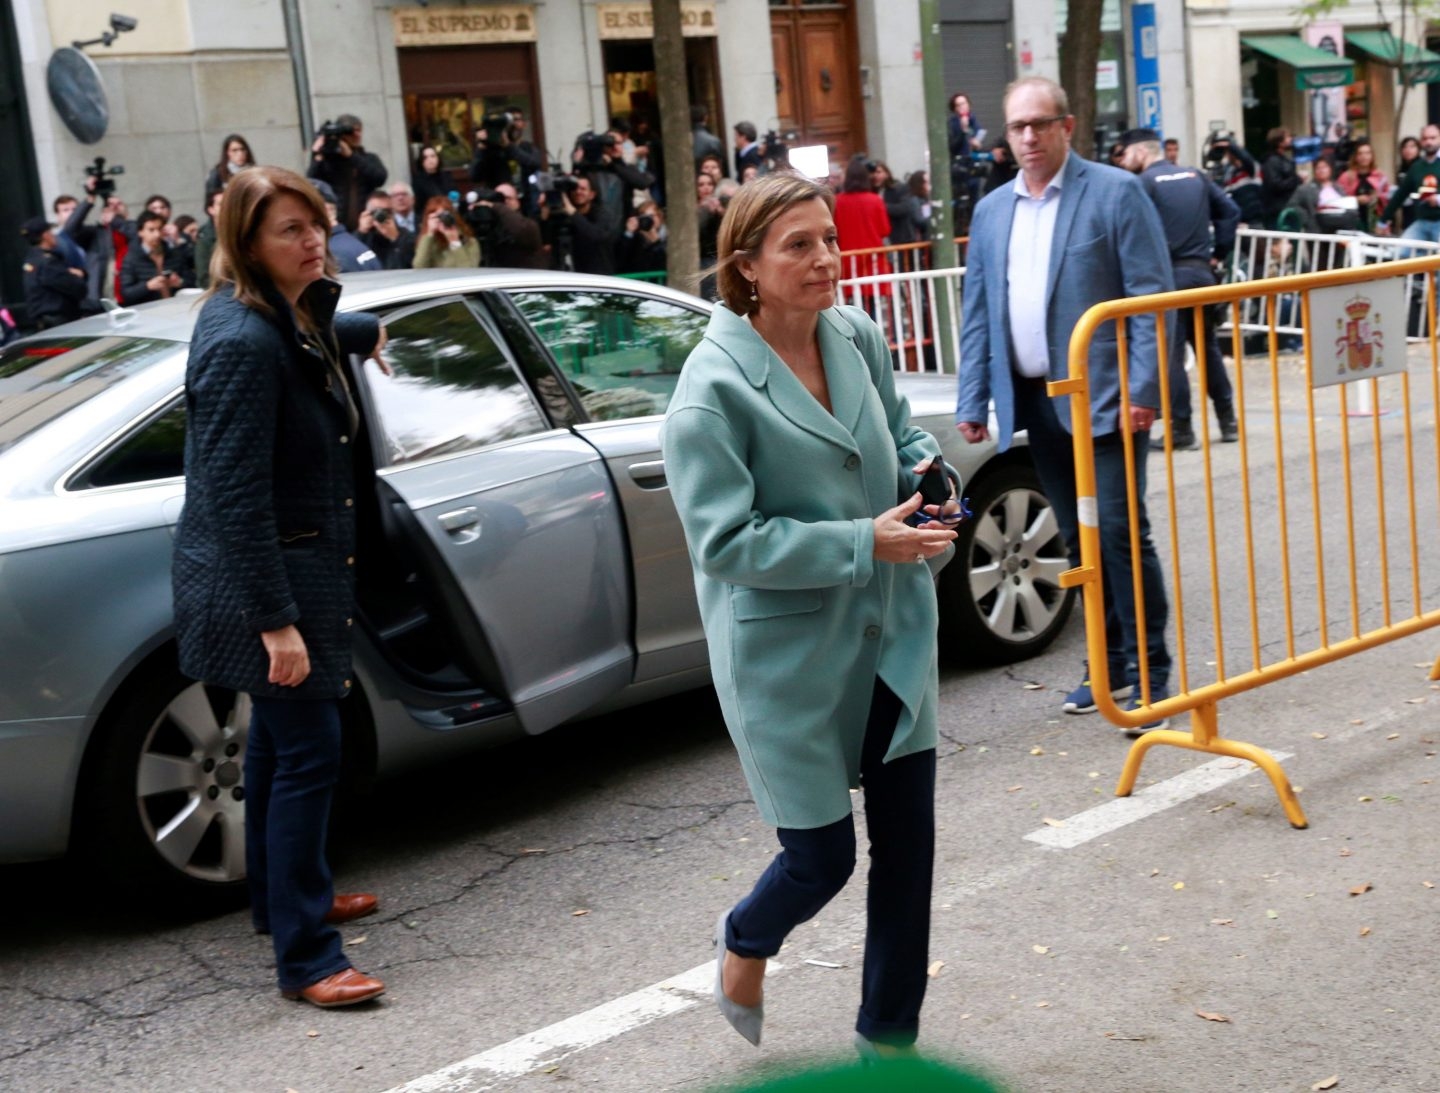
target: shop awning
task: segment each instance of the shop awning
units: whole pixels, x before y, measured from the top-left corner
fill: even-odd
[[[1390,32],[1383,30],[1346,30],[1345,37],[1346,45],[1352,45],[1364,53],[1387,65],[1403,68],[1402,78],[1411,84],[1440,82],[1440,54],[1408,42],[1404,42],[1403,65],[1401,59],[1401,42]]]
[[[1240,40],[1244,46],[1265,54],[1295,70],[1297,88],[1311,90],[1345,85],[1354,81],[1354,63],[1347,59],[1310,46],[1294,35],[1243,35]]]

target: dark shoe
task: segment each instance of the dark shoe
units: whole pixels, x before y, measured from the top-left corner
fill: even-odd
[[[1170,723],[1169,717],[1157,717],[1141,725],[1123,727],[1121,731],[1127,736],[1133,738],[1141,736],[1149,731],[1168,728]],[[1137,686],[1134,694],[1123,708],[1127,712],[1132,712],[1142,707],[1143,701]],[[1168,692],[1164,687],[1152,687],[1151,696],[1151,705],[1156,704],[1169,697]]]
[[[1217,416],[1222,442],[1237,442],[1239,437],[1238,424],[1233,411],[1226,413],[1217,411]]]
[[[1189,419],[1173,421],[1170,429],[1172,450],[1194,450],[1199,447]]]
[[[1067,694],[1062,706],[1064,712],[1077,715],[1092,713],[1097,709],[1087,665],[1086,675],[1079,686]],[[1127,684],[1121,684],[1117,686],[1112,683],[1111,697],[1117,699],[1128,697],[1132,688]],[[1112,674],[1112,679],[1117,678]]]
[[[347,968],[298,991],[281,990],[282,997],[290,1000],[305,1001],[322,1008],[334,1008],[352,1005],[372,1000],[384,993],[385,988],[383,983],[352,968]]]
[[[375,895],[367,893],[354,893],[352,894],[336,894],[330,911],[324,917],[325,922],[331,924],[339,924],[355,920],[374,913],[378,906],[378,900]]]

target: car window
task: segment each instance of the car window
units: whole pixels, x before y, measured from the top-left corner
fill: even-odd
[[[403,463],[468,450],[550,429],[510,360],[464,301],[451,300],[384,318],[388,337],[384,357],[394,373],[387,377],[375,368],[364,369],[390,463]]]
[[[179,403],[131,434],[98,460],[75,484],[79,489],[123,485],[182,477],[184,470],[184,445],[186,418],[184,403]]]
[[[88,399],[106,395],[115,385],[184,348],[171,341],[141,338],[87,336],[24,341],[0,350],[0,452]]]
[[[646,296],[620,292],[577,290],[553,291],[523,290],[509,294],[575,388],[590,419],[607,420],[664,414],[687,356],[703,335],[709,319],[705,312]]]

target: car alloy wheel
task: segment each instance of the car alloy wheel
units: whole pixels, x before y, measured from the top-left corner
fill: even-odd
[[[143,827],[157,853],[175,869],[199,881],[224,884],[245,878],[244,757],[252,707],[248,696],[196,683],[182,689],[154,720],[141,746],[135,777],[135,796]]]
[[[940,594],[942,644],[960,659],[987,664],[1008,663],[1037,655],[1055,639],[1069,616],[1074,595],[1059,586],[1059,575],[1070,567],[1063,539],[1053,510],[1031,467],[1012,464],[982,478],[969,495],[973,516],[958,527],[955,560],[941,573]]]

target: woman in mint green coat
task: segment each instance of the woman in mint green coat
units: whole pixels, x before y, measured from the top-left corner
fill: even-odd
[[[926,980],[932,862],[937,693],[936,598],[927,559],[951,549],[954,501],[916,528],[905,521],[919,510],[918,480],[939,448],[934,438],[909,423],[908,403],[896,393],[885,337],[862,310],[835,306],[840,265],[829,189],[787,172],[752,181],[735,195],[720,229],[718,285],[723,301],[685,366],[662,433],[667,475],[687,537],[717,692],[753,796],[783,847],[753,890],[717,924],[716,1004],[741,1034],[759,1044],[764,965],[795,926],[813,916],[843,887],[854,868],[856,844],[849,789],[862,786],[871,848],[866,949],[856,1043],[865,1054],[913,1047]]]

